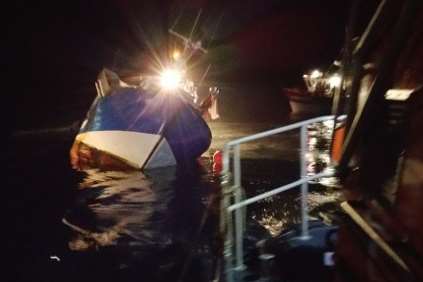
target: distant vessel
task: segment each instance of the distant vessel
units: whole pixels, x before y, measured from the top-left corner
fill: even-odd
[[[283,94],[288,98],[291,110],[291,114],[305,116],[317,116],[329,114],[331,113],[333,93],[340,86],[341,80],[340,76],[336,73],[329,74],[324,74],[318,70],[314,70],[309,74],[302,75],[306,85],[306,90],[302,90],[295,88],[283,88]]]
[[[310,95],[310,93],[306,91],[301,91],[296,89],[284,88],[284,93],[289,100],[289,104],[291,109],[291,114],[296,115],[307,115],[318,116],[323,115],[330,114],[331,110],[332,102],[332,97],[324,96],[316,96]]]

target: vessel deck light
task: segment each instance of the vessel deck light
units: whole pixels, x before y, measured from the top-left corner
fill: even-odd
[[[161,72],[160,77],[160,86],[165,90],[172,90],[177,89],[180,85],[182,81],[182,73],[180,70],[176,69],[165,69]]]

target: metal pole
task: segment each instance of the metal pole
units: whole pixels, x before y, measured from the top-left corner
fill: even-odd
[[[306,180],[301,186],[301,209],[302,225],[301,238],[305,240],[310,238],[308,231],[308,216],[307,201],[308,187],[308,183]],[[306,157],[305,157],[307,150],[307,125],[302,125],[300,132],[300,141],[301,145],[300,154],[300,166],[301,178],[303,179],[307,177],[306,162]]]
[[[220,209],[220,230],[221,234],[226,234],[228,222],[227,221],[227,209],[230,205],[230,176],[229,172],[222,174],[221,179],[222,193],[222,197]]]
[[[233,230],[232,213],[230,212],[226,212],[227,222],[227,229],[225,238],[224,249],[224,254],[225,266],[224,273],[225,271],[226,282],[233,282],[234,280],[233,269],[234,271],[233,264],[233,257],[232,253],[233,243]]]
[[[352,4],[351,10],[349,16],[348,23],[346,27],[345,36],[344,51],[342,56],[341,73],[341,80],[340,87],[335,89],[336,94],[333,101],[332,109],[332,113],[335,117],[332,129],[332,133],[329,152],[331,157],[332,155],[337,123],[337,119],[340,114],[345,112],[346,90],[347,81],[351,79],[351,68],[352,50],[353,48],[352,43],[352,39],[356,25],[356,21],[359,3],[359,0],[355,0]],[[334,159],[330,158],[330,164],[333,165],[333,160]]]
[[[235,211],[235,247],[236,263],[235,268],[237,271],[241,271],[245,269],[243,262],[243,230],[244,232],[243,221],[244,217],[243,212],[246,208],[242,208]],[[234,200],[235,204],[236,204],[242,201],[241,173],[240,156],[240,146],[239,144],[234,147]]]
[[[234,156],[233,160],[234,172],[234,186],[238,188],[239,187],[241,186],[241,175],[240,156],[240,145],[238,144],[234,146]]]
[[[225,145],[225,149],[227,147],[234,146],[238,144],[244,143],[260,139],[277,134],[286,132],[295,129],[300,128],[301,126],[319,122],[327,121],[328,120],[332,120],[334,116],[332,115],[326,115],[328,116],[323,116],[310,119],[299,122],[281,127],[274,129],[262,132],[248,136],[233,140],[229,142]],[[345,117],[341,116],[339,117],[342,119]]]
[[[225,144],[223,154],[223,164],[222,175],[228,174],[230,169],[230,146],[227,144]]]
[[[220,231],[222,235],[224,241],[223,246],[224,267],[223,272],[226,278],[226,282],[233,282],[233,268],[232,261],[233,263],[232,252],[232,222],[231,213],[226,210],[231,203],[231,194],[232,196],[230,174],[228,170],[224,171],[221,177],[222,193],[221,209],[220,220]],[[225,154],[229,160],[229,151],[225,150]]]
[[[223,159],[223,168],[221,178],[222,193],[222,197],[220,211],[220,232],[224,241],[223,244],[223,256],[224,260],[223,265],[223,274],[227,282],[233,282],[234,280],[233,274],[232,239],[232,222],[231,213],[228,212],[228,208],[231,204],[232,190],[232,176],[230,172],[230,163],[231,147],[226,144],[224,148]]]

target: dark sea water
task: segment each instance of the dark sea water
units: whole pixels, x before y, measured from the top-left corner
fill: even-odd
[[[4,194],[8,198],[12,235],[8,242],[12,274],[10,281],[192,281],[210,281],[217,249],[218,195],[219,185],[215,176],[209,173],[207,158],[186,167],[173,167],[153,170],[143,173],[139,171],[104,171],[97,168],[81,171],[70,169],[68,154],[72,136],[66,132],[56,132],[55,137],[51,132],[47,135],[32,135],[20,136],[13,145],[15,151],[23,147],[9,162],[8,192]]]
[[[10,142],[5,158],[8,168],[4,195],[7,199],[7,221],[8,239],[6,243],[10,265],[11,281],[210,281],[218,275],[218,259],[221,254],[221,239],[218,232],[220,191],[219,177],[212,170],[211,155],[228,141],[239,137],[280,126],[282,123],[256,123],[214,122],[210,124],[215,138],[210,149],[199,161],[185,167],[171,167],[144,172],[136,171],[107,171],[97,168],[81,171],[70,169],[68,153],[75,133],[74,129],[67,127],[44,132],[21,132]],[[243,187],[249,197],[295,180],[299,177],[299,142],[298,131],[242,146]],[[299,192],[294,190],[254,204],[248,210],[248,220],[261,231],[254,235],[258,241],[262,235],[275,236],[299,220]],[[320,153],[308,155],[309,174],[326,168],[327,162],[328,144],[325,140],[330,134],[328,125],[309,129],[309,145],[311,149],[317,147]],[[317,209],[313,216],[318,216],[320,206],[336,201],[337,191],[315,184],[309,196],[310,209]]]

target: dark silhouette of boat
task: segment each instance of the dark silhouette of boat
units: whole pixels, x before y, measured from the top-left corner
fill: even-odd
[[[291,114],[295,115],[308,116],[318,116],[323,115],[330,114],[332,105],[332,97],[325,96],[315,95],[305,90],[302,91],[294,88],[284,88],[283,91],[284,95],[288,98],[291,111]]]
[[[331,70],[325,73],[321,72],[318,70],[314,70],[309,74],[304,74],[303,77],[306,88],[301,89],[299,88],[284,88],[283,91],[284,95],[288,98],[291,110],[291,114],[305,116],[317,116],[330,114],[332,110],[333,98],[336,92],[340,87],[342,82],[339,74]],[[334,66],[337,67],[338,62],[335,62]]]

